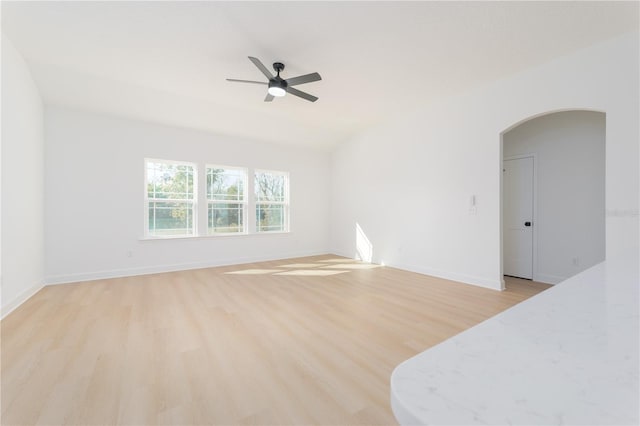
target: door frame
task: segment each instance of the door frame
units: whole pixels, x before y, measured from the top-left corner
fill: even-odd
[[[504,161],[521,159],[526,158],[532,158],[533,162],[532,209],[532,220],[533,224],[532,235],[532,280],[537,281],[538,261],[537,249],[538,243],[537,201],[537,153],[526,153],[502,158],[500,162],[500,232],[501,272],[502,290],[505,290],[504,271],[504,234],[503,230],[504,224],[504,217],[503,213],[504,207],[504,174],[503,170],[504,166]],[[501,148],[501,155],[503,150]]]

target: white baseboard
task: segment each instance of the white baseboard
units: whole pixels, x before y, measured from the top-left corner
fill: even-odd
[[[457,273],[456,272],[444,271],[432,268],[399,263],[389,263],[384,266],[387,266],[408,271],[445,279],[500,291],[504,290],[504,281],[501,279],[494,280]],[[348,254],[341,250],[335,249],[331,252],[345,257],[352,258],[353,254]]]
[[[355,259],[355,258],[353,253],[348,254],[345,252],[341,250],[335,249],[333,249],[328,253],[333,254],[338,256],[345,257],[351,259]]]
[[[422,266],[409,265],[403,264],[388,264],[387,266],[431,276],[481,287],[499,291],[503,291],[503,284],[501,279],[495,279],[495,280],[479,277],[447,271],[440,270]]]
[[[285,259],[327,254],[327,252],[311,251],[313,252],[301,252],[249,257],[244,258],[222,259],[217,259],[204,262],[195,262],[132,268],[70,274],[50,276],[45,278],[46,285],[53,285],[96,280],[161,273],[195,269],[199,269],[222,266],[236,265],[240,264]]]
[[[3,319],[17,308],[42,289],[45,286],[42,284],[37,284],[24,291],[8,303],[2,306],[2,311],[0,319]]]
[[[535,281],[543,283],[550,284],[554,285],[566,280],[569,277],[562,277],[548,274],[544,274],[536,273],[533,279]]]

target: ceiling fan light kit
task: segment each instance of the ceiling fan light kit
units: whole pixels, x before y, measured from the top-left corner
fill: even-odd
[[[275,76],[271,74],[260,60],[253,57],[248,57],[254,64],[267,78],[268,82],[253,81],[233,79],[227,79],[227,81],[236,82],[258,84],[264,84],[268,85],[267,95],[264,100],[266,102],[271,102],[274,97],[283,97],[287,92],[293,95],[312,102],[314,102],[319,98],[294,88],[292,86],[321,80],[321,76],[317,72],[287,79],[282,79],[279,74],[285,67],[284,63],[278,62],[273,63],[273,67],[276,72]]]
[[[270,82],[269,84],[268,93],[273,96],[277,97],[281,97],[285,96],[286,93],[286,89],[277,84],[274,84]]]

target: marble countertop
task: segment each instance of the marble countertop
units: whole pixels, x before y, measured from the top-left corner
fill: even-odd
[[[512,424],[546,425],[559,424],[588,425],[608,425],[639,424],[639,267],[638,254],[634,254],[623,259],[603,262],[402,363],[393,371],[391,379],[391,405],[397,420],[404,425],[427,424],[439,425]]]

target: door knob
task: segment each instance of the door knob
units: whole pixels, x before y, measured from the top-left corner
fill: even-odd
[[[527,227],[530,227],[531,226],[531,222],[529,221],[527,221],[523,224]]]

